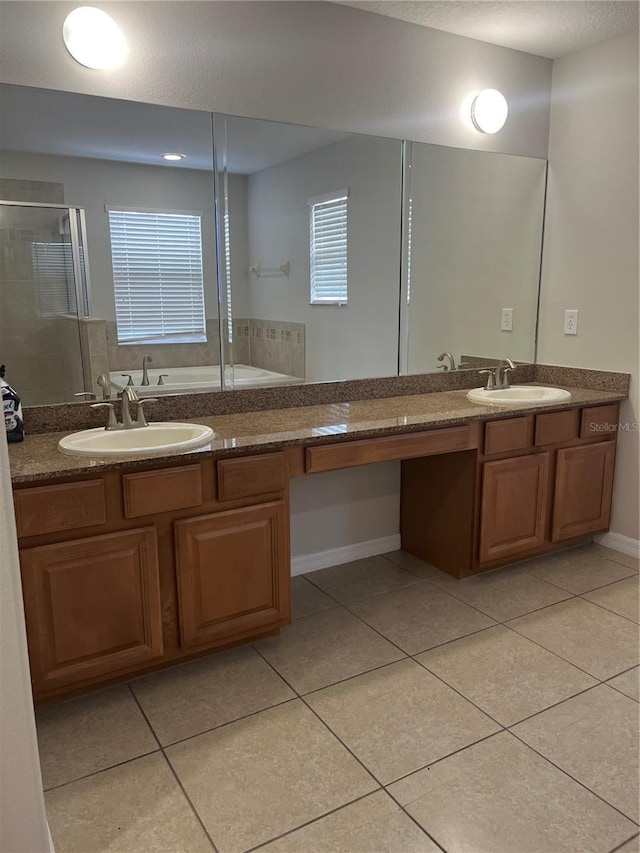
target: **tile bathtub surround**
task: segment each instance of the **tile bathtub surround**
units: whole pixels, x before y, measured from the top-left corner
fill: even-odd
[[[565,654],[572,644],[596,649],[604,643],[599,615],[636,627],[624,618],[568,592],[570,600],[593,608],[585,622],[553,615],[568,602],[548,605],[505,626],[491,625],[450,643],[444,633],[431,651],[384,664],[353,634],[346,640],[328,617],[341,614],[344,625],[359,621],[352,608],[429,589],[490,623],[489,617],[443,590],[444,573],[400,551],[381,557],[388,565],[372,563],[384,591],[361,599],[352,563],[344,566],[344,585],[332,570],[329,595],[313,582],[323,571],[294,578],[299,607],[295,623],[281,632],[287,647],[280,656],[267,654],[262,644],[223,652],[44,710],[39,717],[39,743],[49,769],[63,770],[67,781],[47,793],[48,816],[57,853],[163,853],[213,851],[212,840],[220,853],[244,853],[260,845],[268,853],[432,853],[440,847],[450,853],[607,853],[614,850],[637,851],[635,812],[635,738],[638,726],[637,669],[629,669],[625,645],[609,641],[607,655],[617,674],[601,685]],[[508,626],[549,612],[564,629],[564,644],[545,650],[544,634],[558,641],[547,625],[539,642]],[[327,686],[297,698],[295,673],[323,672]],[[394,623],[376,634],[393,648],[391,630],[415,630],[414,616],[399,609]],[[592,557],[618,556],[596,545],[575,549],[575,561],[592,566]],[[366,670],[354,674],[340,663],[357,657]],[[398,567],[414,575],[416,583],[398,586]],[[498,597],[507,614],[509,595],[505,586]],[[522,566],[495,574],[520,578]],[[603,565],[603,589],[614,588]],[[180,741],[161,748],[154,737],[166,743],[179,736]],[[514,587],[514,600],[520,608],[521,593]],[[69,742],[74,729],[79,742]]]

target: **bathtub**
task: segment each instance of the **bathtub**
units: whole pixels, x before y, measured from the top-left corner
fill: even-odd
[[[220,369],[219,365],[195,367],[161,368],[150,364],[148,370],[149,386],[141,386],[142,370],[130,371],[138,396],[156,396],[161,394],[189,393],[201,391],[221,391]],[[232,367],[228,366],[225,371],[225,382],[229,388],[238,388],[283,385],[304,382],[301,378],[275,372],[256,367],[239,364]],[[125,385],[128,373],[123,376],[124,371],[112,371],[109,379],[119,385]],[[164,385],[157,385],[159,375],[164,373]]]

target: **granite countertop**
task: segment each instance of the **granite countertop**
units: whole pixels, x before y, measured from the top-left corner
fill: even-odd
[[[23,442],[9,446],[12,483],[19,484],[50,480],[123,468],[160,466],[170,461],[237,454],[239,450],[249,452],[275,449],[290,446],[331,441],[341,437],[369,437],[465,423],[476,420],[491,420],[531,413],[554,411],[585,405],[605,404],[625,399],[627,394],[563,386],[573,394],[571,400],[546,406],[513,405],[506,407],[477,405],[467,400],[467,390],[460,390],[350,402],[218,415],[202,418],[189,418],[191,422],[205,424],[215,430],[215,439],[200,449],[160,456],[146,455],[97,459],[65,455],[58,450],[57,443],[69,431],[27,436]]]

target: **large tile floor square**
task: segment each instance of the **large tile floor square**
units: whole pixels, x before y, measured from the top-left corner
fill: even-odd
[[[158,752],[49,791],[45,798],[47,815],[56,853],[94,853],[99,850],[114,853],[212,853],[213,849],[202,827],[163,756]]]
[[[499,726],[475,707],[414,661],[406,660],[377,670],[307,696],[307,702],[380,782],[385,785],[498,730]]]
[[[639,654],[637,625],[615,614],[581,598],[576,598],[514,620],[508,623],[513,629],[601,680],[609,678],[630,668],[638,663]]]
[[[161,744],[167,745],[296,697],[294,693],[252,647],[240,647],[219,654],[159,672],[133,681],[131,687]]]
[[[631,837],[637,826],[507,732],[503,732],[456,754],[391,786],[389,791],[448,853],[592,853],[611,850]]]
[[[240,853],[311,821],[376,789],[377,783],[299,699],[167,748],[167,755],[187,793],[209,832],[219,853]]]
[[[416,660],[470,700],[502,725],[508,726],[596,684],[595,679],[532,642],[503,626],[496,626],[417,656]]]
[[[623,561],[624,555],[610,557],[616,553],[590,545],[559,552],[553,555],[533,560],[522,565],[525,570],[534,575],[574,594],[581,594],[625,578],[637,573],[637,567],[633,567],[631,560]]]
[[[421,583],[411,587],[349,604],[350,610],[410,655],[415,654],[496,624],[494,620],[429,583]]]
[[[265,853],[354,853],[440,853],[440,849],[397,804],[389,795],[382,791],[378,791],[280,839],[260,848]]]
[[[637,575],[584,594],[584,598],[612,612],[637,623],[640,622],[639,594],[640,596],[639,578]]]
[[[256,645],[257,649],[298,693],[304,694],[402,658],[404,653],[343,608],[339,607],[299,619],[282,629],[279,636],[263,640]]]
[[[308,580],[339,602],[344,603],[392,591],[418,582],[416,576],[381,556],[376,556],[317,571],[307,576]]]
[[[159,749],[158,744],[127,686],[117,686],[40,710],[37,715],[38,740],[43,781],[45,790],[97,772]]]
[[[514,727],[513,733],[570,775],[635,821],[640,821],[638,706],[636,702],[606,685],[599,685]]]

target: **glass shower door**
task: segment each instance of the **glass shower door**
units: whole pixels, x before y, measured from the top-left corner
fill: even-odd
[[[75,394],[85,387],[79,317],[88,314],[88,276],[84,245],[82,241],[82,211],[74,208],[2,201],[0,205],[0,363],[6,364],[6,379],[20,395],[25,406],[73,401]]]

